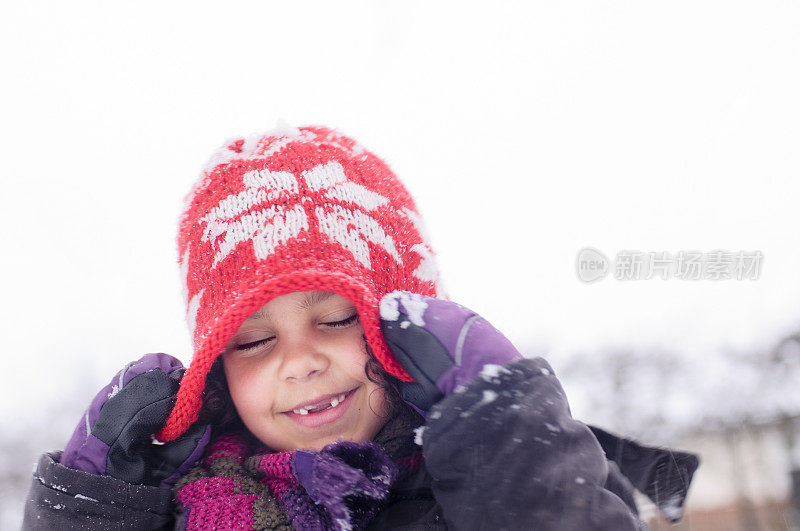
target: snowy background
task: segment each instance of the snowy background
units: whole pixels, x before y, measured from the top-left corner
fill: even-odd
[[[408,185],[427,223],[451,298],[482,313],[528,355],[547,355],[564,379],[575,415],[661,443],[704,420],[771,415],[779,409],[800,413],[800,400],[790,382],[800,351],[790,351],[780,372],[752,373],[783,338],[800,330],[800,242],[798,226],[800,4],[783,1],[739,2],[702,0],[687,2],[317,2],[14,2],[0,8],[2,202],[0,216],[4,382],[0,389],[1,473],[23,482],[37,453],[62,446],[91,397],[121,365],[147,352],[162,351],[190,360],[175,250],[175,228],[183,198],[207,157],[225,138],[273,128],[277,121],[336,126],[384,158]],[[759,280],[696,281],[662,280],[579,282],[575,269],[576,253],[589,245],[613,257],[618,251],[759,250],[765,255]],[[21,487],[3,489],[1,528],[18,525]],[[627,357],[642,369],[615,388],[606,362]],[[629,397],[621,411],[597,406],[598,396]]]

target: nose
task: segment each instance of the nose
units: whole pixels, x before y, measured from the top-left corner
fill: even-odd
[[[306,381],[317,375],[324,373],[330,364],[329,359],[317,343],[306,340],[285,341],[277,347],[282,351],[277,353],[280,357],[280,364],[278,368],[278,376],[281,380],[301,382]]]

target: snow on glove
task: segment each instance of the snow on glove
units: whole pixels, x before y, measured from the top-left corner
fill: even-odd
[[[465,385],[481,374],[484,369],[491,371],[493,366],[505,364],[522,357],[509,340],[483,318],[471,310],[456,303],[405,292],[395,291],[384,296],[380,301],[381,327],[386,343],[397,360],[416,383],[401,383],[401,392],[405,401],[424,413],[445,396],[450,395],[458,386]]]
[[[168,443],[160,443],[151,436],[163,426],[174,403],[179,384],[185,370],[179,360],[165,353],[148,354],[124,367],[95,397],[75,430],[62,455],[61,464],[66,467],[98,475],[107,475],[132,484],[169,487],[201,456],[210,436],[210,426],[195,423],[182,437]]]

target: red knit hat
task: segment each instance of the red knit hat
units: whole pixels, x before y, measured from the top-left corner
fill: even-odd
[[[404,380],[411,380],[389,352],[380,330],[378,304],[383,295],[397,289],[437,297],[438,271],[412,197],[385,163],[351,139],[329,128],[315,127],[287,128],[229,142],[215,153],[187,198],[179,229],[178,250],[186,287],[187,317],[194,344],[194,357],[182,381],[174,408],[157,439],[168,442],[182,434],[198,417],[206,377],[213,363],[246,318],[275,297],[295,291],[328,290],[349,299],[357,308],[369,346],[388,372]]]

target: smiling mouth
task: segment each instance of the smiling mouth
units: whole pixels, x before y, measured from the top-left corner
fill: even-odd
[[[303,416],[316,414],[333,409],[340,405],[345,399],[353,393],[357,389],[352,389],[352,390],[336,395],[324,400],[311,405],[308,405],[290,410],[295,414]]]

